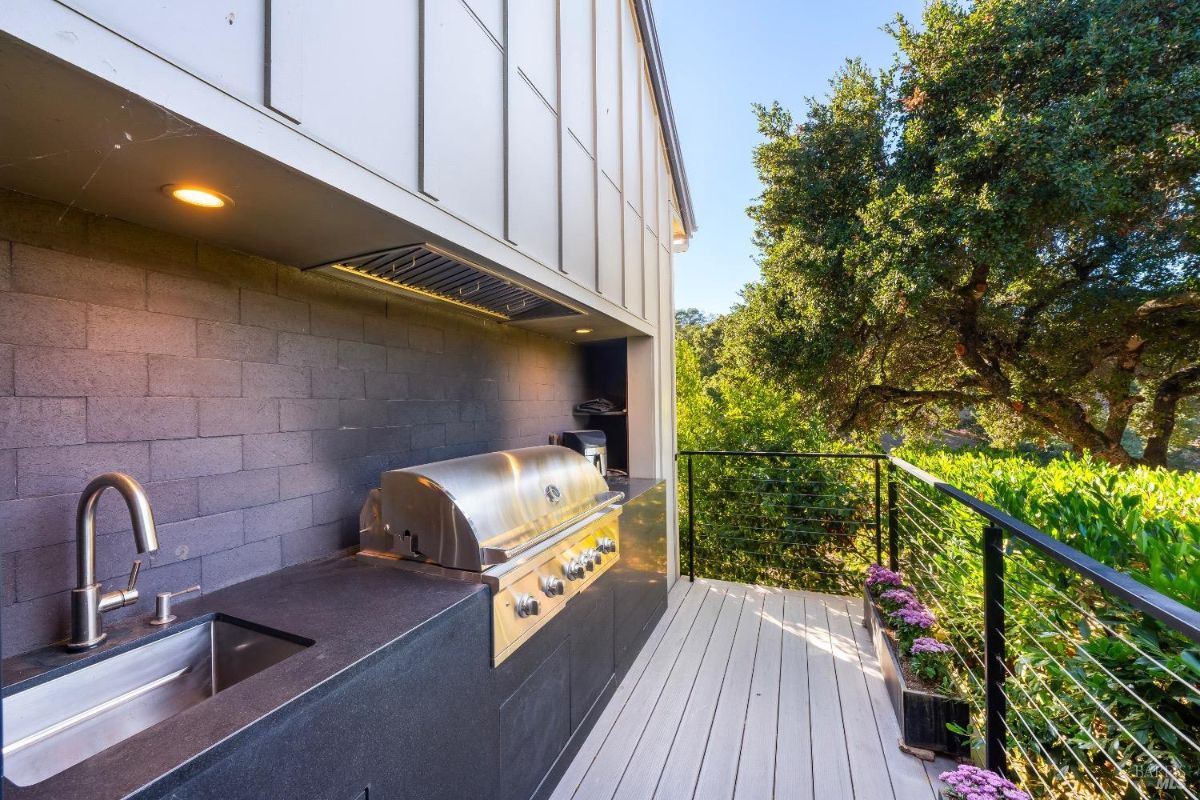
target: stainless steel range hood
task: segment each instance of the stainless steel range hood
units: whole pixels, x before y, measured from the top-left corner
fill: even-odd
[[[327,271],[349,280],[448,303],[489,318],[510,321],[579,315],[584,312],[563,302],[554,300],[522,284],[493,272],[431,244],[419,243],[399,246],[318,265],[309,269]]]

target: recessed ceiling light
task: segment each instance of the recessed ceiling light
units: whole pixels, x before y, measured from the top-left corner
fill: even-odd
[[[196,186],[176,184],[170,184],[163,187],[163,191],[181,202],[198,207],[212,209],[221,208],[227,205],[232,205],[233,201],[227,196],[211,190]]]
[[[589,334],[593,332],[593,328],[578,328],[573,331],[577,334]]]

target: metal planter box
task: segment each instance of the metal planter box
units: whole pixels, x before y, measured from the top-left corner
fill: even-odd
[[[864,587],[864,625],[870,630],[886,687],[898,720],[904,744],[910,747],[930,750],[953,757],[963,757],[969,755],[969,743],[965,737],[948,729],[946,725],[952,723],[966,730],[970,723],[970,710],[966,701],[909,687],[906,683],[892,639],[886,634],[880,613],[869,592]]]

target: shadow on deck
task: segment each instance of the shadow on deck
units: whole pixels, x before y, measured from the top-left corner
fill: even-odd
[[[929,800],[937,796],[937,773],[952,766],[949,762],[925,763],[898,750],[899,731],[868,633],[861,625],[861,599],[698,579],[692,584],[684,577],[671,591],[668,610],[552,793],[553,800],[629,799],[762,800]]]

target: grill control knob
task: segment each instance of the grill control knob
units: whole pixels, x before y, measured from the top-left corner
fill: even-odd
[[[551,597],[564,594],[565,590],[565,584],[561,579],[550,576],[546,576],[541,579],[541,586],[542,590],[547,596]]]
[[[574,559],[568,563],[565,569],[565,573],[568,579],[574,580],[583,578],[585,574],[585,567],[580,559]]]
[[[597,543],[597,549],[602,553],[612,553],[616,551],[617,547],[615,541],[611,538],[605,537],[599,539]]]
[[[539,614],[540,610],[540,605],[538,600],[530,594],[522,594],[517,596],[516,601],[516,612],[519,617],[535,616]]]
[[[593,550],[587,550],[582,553],[581,556],[584,566],[587,571],[593,571],[595,565],[599,560],[598,554]]]

